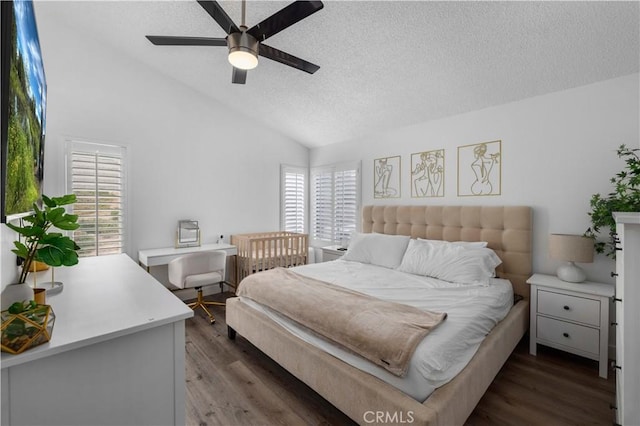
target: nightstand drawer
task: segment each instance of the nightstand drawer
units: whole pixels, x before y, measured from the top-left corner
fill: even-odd
[[[322,261],[325,262],[335,260],[340,258],[341,256],[342,258],[342,253],[339,254],[327,251],[323,251],[322,256]]]
[[[600,323],[600,301],[598,300],[573,296],[542,290],[538,290],[538,295],[537,312],[547,315],[587,324],[598,327]]]
[[[346,249],[342,249],[339,245],[334,245],[332,246],[322,247],[322,262],[332,261],[340,258],[346,253]]]
[[[537,316],[537,338],[596,355],[599,355],[599,330],[592,328],[549,318]]]

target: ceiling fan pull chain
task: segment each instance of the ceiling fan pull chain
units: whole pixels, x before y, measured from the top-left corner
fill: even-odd
[[[241,25],[246,27],[246,23],[245,19],[246,17],[246,0],[242,0],[241,5]]]

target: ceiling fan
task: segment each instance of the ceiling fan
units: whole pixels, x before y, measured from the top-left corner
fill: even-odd
[[[258,55],[312,74],[318,70],[319,66],[262,43],[272,36],[323,8],[323,3],[319,1],[295,1],[251,28],[245,26],[246,0],[242,0],[242,24],[238,27],[215,0],[197,0],[205,10],[222,28],[228,34],[226,38],[196,37],[168,36],[145,36],[155,45],[192,46],[226,46],[229,50],[228,60],[233,66],[232,83],[245,84],[246,80],[247,70],[255,68],[258,63]]]

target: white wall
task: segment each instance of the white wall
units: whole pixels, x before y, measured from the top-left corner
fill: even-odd
[[[257,124],[238,113],[234,113],[187,87],[152,70],[141,63],[95,40],[64,27],[42,15],[37,16],[48,87],[47,126],[45,164],[45,194],[57,196],[65,193],[64,143],[69,138],[127,146],[129,158],[129,222],[130,236],[127,252],[136,261],[138,249],[173,246],[178,219],[194,219],[200,222],[203,242],[214,242],[221,233],[227,242],[232,233],[279,230],[279,176],[281,163],[307,166],[309,149],[275,131]],[[10,251],[14,236],[2,226],[2,286],[15,280],[14,258]]]
[[[51,196],[65,193],[63,157],[64,140],[69,137],[128,146],[130,165],[130,243],[127,251],[136,260],[137,249],[172,245],[176,220],[183,218],[199,219],[205,242],[214,241],[217,235],[279,228],[279,163],[306,165],[310,152],[289,138],[235,114],[190,89],[147,68],[137,60],[38,15],[48,86],[45,192]],[[639,128],[638,74],[404,128],[312,150],[310,157],[311,166],[360,159],[363,165],[363,204],[383,204],[372,196],[373,159],[401,154],[403,163],[403,198],[392,201],[397,204],[423,204],[424,199],[410,199],[408,170],[411,152],[446,148],[446,197],[429,201],[435,204],[524,204],[534,206],[534,271],[552,273],[558,263],[546,258],[547,237],[550,232],[581,233],[587,228],[590,194],[609,192],[609,178],[623,167],[614,154],[618,145],[640,146]],[[502,196],[494,197],[456,197],[456,146],[497,139],[503,142]],[[2,259],[0,277],[3,286],[15,279],[16,273],[10,250],[14,236],[1,226],[0,235]],[[611,283],[612,262],[599,255],[595,263],[585,266],[589,279]]]
[[[363,205],[372,204],[529,205],[534,208],[533,268],[535,272],[553,273],[559,263],[547,257],[548,233],[570,233],[581,234],[589,227],[589,200],[593,193],[610,193],[609,179],[624,166],[614,153],[618,146],[640,147],[639,122],[639,74],[627,76],[443,119],[392,130],[382,134],[364,136],[353,141],[326,146],[311,151],[310,164],[315,166],[350,160],[362,160]],[[502,196],[458,197],[456,183],[457,146],[502,139]],[[445,197],[428,199],[410,198],[410,158],[412,153],[445,148]],[[373,162],[375,158],[402,155],[402,199],[373,200]],[[595,262],[584,266],[589,279],[604,282],[614,282],[608,274],[614,269],[614,263],[603,255],[598,255]]]

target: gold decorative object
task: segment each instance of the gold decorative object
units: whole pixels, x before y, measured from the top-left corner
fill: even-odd
[[[2,325],[1,326],[1,351],[13,354],[19,354],[35,346],[48,342],[51,338],[53,328],[55,320],[55,315],[50,305],[37,305],[14,315],[7,310],[1,312]]]
[[[458,147],[458,196],[490,196],[501,195],[502,171],[502,145],[501,140],[492,141]]]
[[[32,263],[33,264],[33,268],[31,271],[39,272],[40,271],[45,271],[49,269],[49,265],[45,264],[45,263],[34,260]]]
[[[33,299],[37,304],[42,305],[46,304],[46,289],[44,288],[33,288],[34,297]]]
[[[401,198],[401,183],[400,179],[401,173],[401,156],[393,156],[391,157],[379,158],[374,160],[374,198]]]
[[[444,197],[444,178],[445,162],[444,149],[413,153],[411,156],[411,198]]]

